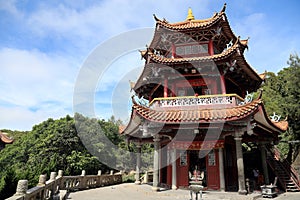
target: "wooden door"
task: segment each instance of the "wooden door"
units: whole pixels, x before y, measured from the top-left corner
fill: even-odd
[[[217,190],[221,189],[220,188],[220,180],[219,167],[219,163],[218,150],[212,149],[206,157],[206,165],[207,173],[206,178],[207,176],[207,185],[208,189]]]
[[[178,186],[185,187],[187,187],[189,184],[188,172],[189,160],[189,156],[187,152],[188,151],[181,150],[183,151],[178,151],[179,155],[177,156],[179,156],[177,160],[177,180]]]

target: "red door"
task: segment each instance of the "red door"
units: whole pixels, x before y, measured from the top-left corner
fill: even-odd
[[[220,182],[219,167],[219,163],[218,150],[212,149],[206,157],[206,162],[207,176],[207,185],[208,189],[217,190],[221,189],[220,188]]]
[[[188,155],[186,151],[179,151],[179,156],[177,160],[177,180],[178,186],[185,187],[187,187],[189,185],[188,170],[189,163],[189,159]]]

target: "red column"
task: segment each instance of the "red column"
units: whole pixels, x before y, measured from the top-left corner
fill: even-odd
[[[172,165],[171,164],[167,166],[167,185],[170,185],[171,187],[172,183]]]
[[[176,95],[175,87],[175,83],[173,83],[172,86],[172,97],[175,97]]]
[[[220,78],[221,90],[222,94],[226,94],[225,80],[224,75],[222,72]],[[212,55],[210,56],[214,55],[213,45],[213,41],[211,40],[209,40],[208,48],[209,52],[209,55]]]
[[[220,77],[221,90],[222,94],[226,94],[225,80],[223,72]]]
[[[175,58],[176,53],[176,49],[174,44],[172,44],[172,57]]]
[[[208,47],[208,49],[209,53],[208,51],[209,55],[212,55],[210,56],[214,55],[213,42],[212,40],[209,40]]]
[[[164,83],[164,97],[168,97],[168,80],[169,79],[165,78]]]

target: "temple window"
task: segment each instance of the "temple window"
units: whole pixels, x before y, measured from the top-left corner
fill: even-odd
[[[196,55],[198,56],[202,54],[207,54],[208,52],[208,43],[203,43],[201,44],[197,43],[193,43],[195,44],[181,45],[176,46],[176,56],[182,57],[187,56],[191,56]]]
[[[189,87],[181,88],[181,87],[177,89],[177,96],[192,96],[205,95],[209,95],[211,94],[211,90],[209,89],[205,86],[195,86],[192,88],[193,87]]]

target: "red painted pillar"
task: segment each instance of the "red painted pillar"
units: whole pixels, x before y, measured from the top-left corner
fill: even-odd
[[[167,167],[167,185],[171,186],[172,184],[172,167],[173,166],[169,165]]]
[[[168,80],[169,79],[165,78],[164,83],[164,97],[168,97]]]
[[[176,53],[176,49],[174,44],[172,44],[172,57],[175,58]]]
[[[209,53],[208,51],[209,55],[212,55],[210,56],[214,55],[213,42],[212,40],[209,40],[208,47],[208,49]]]
[[[222,94],[226,94],[225,80],[224,75],[222,72],[220,78],[221,90]]]
[[[175,83],[173,83],[172,86],[172,97],[175,97],[176,95],[175,87]]]
[[[224,75],[221,71],[220,81],[221,87],[221,92],[222,94],[226,94],[226,90],[225,81]],[[209,52],[209,55],[212,55],[210,56],[214,55],[213,45],[213,41],[211,40],[209,40],[208,48]]]

